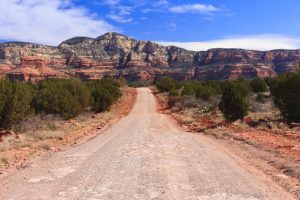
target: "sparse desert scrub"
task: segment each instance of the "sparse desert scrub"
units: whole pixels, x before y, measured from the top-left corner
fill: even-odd
[[[0,157],[6,157],[10,165],[0,166],[0,172],[6,172],[8,167],[20,166],[24,165],[24,160],[26,160],[30,157],[34,157],[48,152],[57,151],[74,145],[83,143],[88,140],[96,136],[104,127],[128,113],[135,100],[136,94],[135,89],[123,86],[121,90],[123,94],[117,102],[112,105],[110,111],[100,112],[102,113],[96,113],[93,111],[85,111],[72,119],[66,120],[58,115],[42,113],[28,117],[17,124],[13,126],[17,134],[12,134],[4,136],[2,142],[0,142]]]
[[[0,129],[9,129],[15,126],[15,127],[23,120],[32,115],[35,115],[41,113],[58,115],[65,119],[71,119],[88,110],[92,109],[97,112],[102,112],[108,110],[112,104],[118,100],[121,95],[120,88],[124,81],[111,78],[106,78],[96,81],[85,82],[75,79],[49,79],[41,81],[36,84],[21,82],[15,82],[4,79],[0,79]]]
[[[275,78],[271,78],[261,79],[257,78],[252,80],[238,79],[239,80],[209,81],[205,82],[189,81],[180,82],[168,77],[163,77],[155,82],[157,88],[169,93],[169,109],[180,111],[183,107],[201,107],[205,110],[216,111],[216,104],[218,104],[226,119],[233,121],[246,117],[249,109],[253,113],[274,111],[276,120],[285,120],[290,123],[296,122],[300,123],[300,113],[299,104],[300,100],[299,79],[299,73],[288,73]],[[281,117],[277,115],[279,109]]]

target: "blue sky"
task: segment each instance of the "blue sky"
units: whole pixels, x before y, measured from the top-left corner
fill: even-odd
[[[108,31],[116,31],[138,39],[156,41],[166,45],[173,44],[194,50],[203,50],[216,47],[257,49],[261,50],[281,48],[300,48],[300,27],[299,23],[300,15],[300,0],[294,0],[218,0],[188,0],[182,1],[174,0],[68,0],[0,0],[0,41],[18,40],[55,45],[68,38],[76,36],[85,36],[96,37]]]

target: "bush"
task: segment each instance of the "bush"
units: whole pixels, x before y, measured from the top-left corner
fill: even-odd
[[[125,78],[122,76],[118,78],[117,81],[119,82],[119,86],[127,86],[128,84],[126,78]]]
[[[180,96],[180,94],[178,90],[172,89],[171,91],[170,89],[169,95],[172,96]]]
[[[83,83],[82,81],[74,79],[50,79],[41,81],[35,85],[30,83],[18,82],[14,82],[4,79],[0,80],[0,128],[9,128],[22,120],[35,111],[36,113],[57,114],[66,119],[73,118],[85,110],[91,107],[96,111],[99,112],[109,109],[109,106],[113,104],[121,95],[120,86],[125,83],[123,79],[118,80],[111,78],[104,78],[104,79],[87,83]]]
[[[0,81],[0,111],[1,115],[0,113],[0,120],[2,125],[5,117],[3,114],[2,114],[4,110],[8,100],[7,101],[7,97],[11,95],[12,91],[11,84],[11,82],[5,79],[1,80]]]
[[[224,115],[225,118],[230,121],[234,121],[242,118],[246,116],[249,109],[249,105],[247,101],[246,100],[247,94],[246,92],[247,90],[243,84],[239,84],[236,82],[227,82],[223,88],[221,101],[219,105],[219,109],[221,110]]]
[[[177,89],[177,81],[169,77],[164,77],[160,79],[155,82],[155,83],[157,87],[157,88],[163,91],[168,92],[172,90],[173,89]]]
[[[35,108],[36,112],[44,112],[48,114],[58,114],[67,120],[76,116],[86,108],[90,103],[91,99],[91,95],[88,88],[84,84],[78,80],[57,79],[50,79],[43,81],[39,82],[37,86],[37,93],[34,99],[33,104]]]
[[[231,82],[237,86],[240,92],[243,96],[247,96],[251,90],[251,87],[249,81],[242,79],[237,79],[239,80],[229,81],[224,82],[222,90],[222,94],[223,94],[223,90],[226,86],[227,88],[227,83],[229,83],[230,85]]]
[[[221,93],[221,86],[220,82],[222,81],[216,82],[218,81],[210,81],[202,83],[200,82],[188,82],[183,84],[183,87],[182,96],[194,96],[199,99],[200,98],[205,101],[207,101],[213,96],[215,96]]]
[[[184,83],[183,86],[182,96],[195,96],[196,94],[196,92],[199,86],[199,84],[191,82],[186,82],[188,83]]]
[[[199,99],[200,98],[205,101],[208,101],[212,96],[216,95],[216,93],[215,89],[212,88],[208,86],[201,86],[197,88],[196,93],[196,97]]]
[[[94,81],[89,82],[88,84],[92,92],[93,101],[92,106],[94,111],[99,112],[105,111],[109,109],[109,108],[121,95],[120,87],[120,83],[114,79],[108,78],[100,80]]]
[[[224,84],[224,81],[209,81],[202,83],[203,86],[211,88],[214,90],[215,95],[222,94],[222,88]]]
[[[64,118],[67,119],[73,118],[86,109],[91,106],[95,112],[99,112],[106,111],[121,95],[120,87],[123,82],[112,78],[105,78],[101,80],[91,81],[86,84],[78,80],[74,79],[62,79],[56,80],[54,79],[42,81],[37,85],[37,94],[34,100],[33,104],[37,112],[44,112],[48,114],[58,114]]]
[[[63,89],[70,92],[70,94],[75,98],[73,99],[77,101],[80,103],[82,110],[90,105],[92,99],[91,92],[87,86],[87,85],[80,81],[81,80],[74,79],[70,79],[68,80],[60,80],[63,82],[64,86],[64,88]]]
[[[19,122],[24,118],[31,114],[33,110],[30,106],[30,103],[32,99],[33,89],[33,88],[28,85],[22,83],[14,82],[10,82],[7,80],[1,80],[0,83],[0,115],[1,115],[0,119],[0,123],[1,127],[5,128],[9,128],[13,125]]]
[[[288,121],[291,122],[300,122],[300,73],[290,73],[281,76],[272,84],[271,89],[271,93],[274,98],[274,102],[279,108],[283,117]]]
[[[253,79],[250,83],[250,87],[251,86],[253,92],[257,93],[260,92],[266,92],[268,91],[268,87],[266,83],[263,79],[255,78],[257,79]]]

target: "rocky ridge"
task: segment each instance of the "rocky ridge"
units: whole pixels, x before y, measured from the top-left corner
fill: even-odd
[[[123,76],[129,80],[134,81],[141,80],[150,81],[158,77],[167,75],[180,80],[213,80],[261,77],[271,77],[285,72],[297,70],[297,65],[300,58],[300,50],[285,50],[259,51],[239,49],[211,49],[207,51],[190,51],[174,46],[164,46],[148,41],[138,41],[121,34],[115,33],[107,33],[97,38],[77,37],[65,41],[56,47],[36,44],[17,42],[0,43],[0,74],[14,80],[30,81],[35,82],[47,78],[54,78],[77,77],[85,80],[102,78],[104,76]]]

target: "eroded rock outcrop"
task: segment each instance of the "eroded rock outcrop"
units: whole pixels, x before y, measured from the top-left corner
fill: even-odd
[[[158,77],[166,75],[182,80],[194,79],[199,80],[226,79],[246,78],[275,76],[288,71],[293,71],[297,69],[297,64],[300,59],[300,50],[288,50],[258,51],[238,49],[214,49],[198,52],[190,51],[174,46],[162,46],[149,41],[139,41],[117,33],[108,33],[97,38],[77,37],[62,42],[58,47],[18,42],[0,43],[0,74],[9,78],[27,81],[35,81],[51,77],[77,77],[83,79],[96,79],[105,76],[123,76],[130,80],[143,80],[150,81]]]

